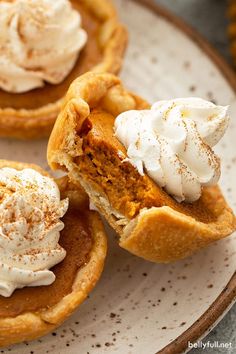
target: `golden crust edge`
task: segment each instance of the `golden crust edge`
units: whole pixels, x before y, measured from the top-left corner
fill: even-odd
[[[149,105],[146,101],[124,89],[119,78],[111,73],[100,73],[88,72],[75,80],[74,80],[69,89],[66,96],[61,110],[55,123],[48,142],[47,155],[48,163],[53,170],[59,169],[63,169],[62,160],[68,157],[74,147],[73,145],[76,140],[77,146],[77,150],[72,153],[78,153],[81,146],[82,139],[77,139],[77,131],[82,125],[84,121],[90,114],[90,104],[94,105],[99,102],[102,102],[102,106],[113,114],[118,114],[126,110],[133,109],[138,105],[143,108],[147,108]],[[63,131],[61,128],[63,125]]]
[[[188,257],[211,243],[226,237],[232,233],[236,228],[236,220],[231,209],[227,204],[218,186],[214,186],[209,189],[212,198],[218,201],[221,212],[216,220],[209,224],[197,221],[192,217],[178,212],[167,206],[159,207],[153,207],[149,209],[143,209],[135,218],[130,221],[121,216],[120,218],[115,217],[114,212],[109,204],[108,200],[98,191],[80,176],[79,181],[81,185],[89,196],[91,200],[97,208],[105,217],[108,222],[119,235],[119,245],[123,248],[135,255],[150,261],[158,263],[170,263]],[[78,178],[75,173],[71,173],[69,177],[73,180]]]
[[[26,109],[0,108],[0,137],[9,137],[26,140],[29,139],[36,139],[48,137],[51,131],[64,100],[64,97],[53,103],[41,107],[37,109],[28,110]],[[105,0],[99,0],[100,6],[95,8],[93,0],[86,0],[85,3],[100,19],[104,21],[103,25],[101,25],[101,32],[99,39],[102,47],[104,47],[104,57],[102,62],[93,67],[90,71],[99,72],[109,72],[114,74],[118,74],[121,68],[123,61],[123,57],[127,46],[128,38],[128,33],[124,25],[119,22],[115,8],[111,1]],[[103,12],[105,16],[101,16]]]
[[[190,256],[199,250],[216,241],[224,238],[228,236],[235,230],[236,226],[235,218],[232,211],[223,199],[222,204],[223,211],[219,216],[216,221],[208,224],[197,221],[193,218],[180,213],[167,206],[159,208],[152,208],[148,210],[143,210],[138,216],[133,225],[128,225],[127,230],[125,229],[120,240],[120,246],[130,252],[150,261],[160,263],[167,263],[176,261]],[[211,189],[221,195],[220,189],[216,186]]]
[[[90,112],[89,104],[95,104],[95,98],[109,109],[113,106],[116,99],[120,103],[121,101],[119,95],[123,94],[124,99],[121,104],[125,105],[126,99],[131,110],[137,102],[141,105],[148,105],[145,101],[122,88],[121,81],[113,75],[109,74],[99,74],[87,73],[82,76],[73,82],[67,94],[64,106],[57,120],[49,140],[48,149],[48,162],[52,169],[65,168],[69,173],[69,177],[74,182],[80,183],[88,194],[93,202],[120,236],[120,246],[133,253],[141,257],[154,262],[161,262],[165,263],[186,257],[212,242],[227,236],[234,231],[236,227],[235,218],[218,187],[212,187],[212,196],[213,200],[219,199],[223,210],[216,222],[209,225],[198,222],[193,218],[180,213],[168,207],[156,208],[152,208],[148,210],[143,210],[139,215],[132,223],[132,227],[126,227],[126,234],[124,238],[122,229],[114,219],[111,208],[98,200],[96,194],[100,193],[91,186],[80,176],[74,171],[73,162],[73,157],[80,153],[82,142],[78,137],[76,132],[80,127]],[[148,232],[143,236],[144,226],[153,219],[154,215],[160,224],[156,226],[148,226]],[[168,241],[160,243],[164,239],[160,232],[164,228],[169,234]],[[182,237],[176,235],[174,225],[182,231]],[[127,230],[130,230],[131,234],[127,238]],[[174,247],[173,239],[177,245]],[[117,92],[116,88],[118,88],[118,96],[116,96]]]
[[[95,212],[89,212],[89,225],[91,229],[94,240],[94,244],[90,256],[90,260],[84,267],[79,270],[74,282],[71,293],[67,295],[57,304],[50,308],[35,312],[30,312],[22,314],[14,318],[0,318],[0,347],[6,346],[35,339],[47,334],[62,324],[78,307],[86,298],[96,284],[100,277],[103,269],[107,251],[107,240],[103,225],[99,215]],[[0,168],[5,167],[11,167],[16,169],[29,168],[33,168],[44,175],[49,176],[49,174],[37,165],[21,163],[12,161],[0,160]]]

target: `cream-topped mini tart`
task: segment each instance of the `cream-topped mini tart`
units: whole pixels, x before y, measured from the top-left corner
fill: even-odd
[[[0,253],[1,257],[0,278],[0,347],[37,338],[49,332],[60,325],[83,301],[95,285],[101,275],[107,250],[106,238],[102,223],[97,213],[89,210],[89,201],[83,190],[68,182],[66,177],[55,181],[43,170],[38,166],[9,161],[0,160]]]
[[[96,71],[118,73],[121,67],[123,56],[127,41],[127,33],[124,27],[118,21],[115,9],[110,0],[99,0],[95,2],[88,0],[83,1],[77,0],[39,0],[36,7],[34,2],[27,0],[16,0],[12,2],[6,1],[0,1],[0,25],[1,29],[0,44],[0,136],[13,137],[23,139],[39,138],[49,135],[59,111],[65,94],[70,84],[75,78],[89,70]]]
[[[221,107],[197,98],[192,98],[157,102],[151,107],[147,102],[126,90],[118,78],[110,74],[99,74],[87,73],[74,81],[67,94],[64,106],[57,120],[50,138],[48,148],[48,160],[51,168],[66,170],[70,179],[75,183],[81,183],[93,202],[120,236],[120,246],[141,257],[154,262],[168,262],[186,257],[205,246],[230,234],[235,230],[235,218],[232,211],[227,204],[217,184],[220,174],[220,161],[211,148],[222,138],[228,124],[227,107]]]

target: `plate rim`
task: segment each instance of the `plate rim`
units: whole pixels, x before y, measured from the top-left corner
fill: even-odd
[[[156,353],[159,354],[176,354],[188,351],[188,342],[194,343],[209,333],[217,322],[223,316],[224,316],[236,300],[236,270],[235,272],[225,287],[216,299],[203,314],[195,321],[196,322],[169,344]],[[131,0],[145,7],[158,16],[162,17],[176,27],[194,42],[210,59],[214,63],[226,80],[236,95],[236,74],[230,66],[217,50],[196,30],[190,25],[169,10],[158,4],[153,0]]]

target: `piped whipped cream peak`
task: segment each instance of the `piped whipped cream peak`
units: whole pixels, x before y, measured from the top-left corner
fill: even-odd
[[[120,141],[127,149],[128,158],[124,161],[129,161],[132,165],[136,167],[140,174],[144,176],[144,171],[161,187],[165,189],[167,193],[174,197],[179,202],[193,202],[199,199],[201,195],[202,186],[209,186],[217,183],[220,176],[220,160],[212,149],[224,135],[229,123],[228,107],[218,106],[200,98],[181,98],[172,100],[156,102],[149,110],[145,110],[139,111],[133,110],[122,113],[116,118],[115,125],[115,134]]]
[[[87,40],[87,34],[81,27],[81,17],[78,11],[74,10],[69,0],[15,0],[11,2],[7,2],[3,0],[0,4],[0,88],[6,91],[14,93],[20,93],[44,86],[46,81],[52,84],[57,84],[63,81],[74,66],[80,52]]]
[[[63,222],[59,220],[64,216],[68,208],[68,200],[60,201],[60,192],[55,182],[51,178],[43,176],[34,170],[30,169],[25,169],[20,171],[10,168],[2,168],[0,171],[0,295],[6,297],[11,296],[15,289],[30,286],[36,286],[49,285],[55,281],[55,275],[49,269],[63,260],[66,255],[66,251],[58,244],[60,232],[64,227]]]

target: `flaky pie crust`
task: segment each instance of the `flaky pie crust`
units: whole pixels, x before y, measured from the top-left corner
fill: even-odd
[[[64,297],[54,306],[48,309],[43,309],[36,312],[29,312],[21,314],[16,317],[0,318],[0,347],[6,346],[20,342],[32,340],[42,336],[50,332],[64,322],[73,312],[86,298],[97,282],[102,272],[107,250],[107,244],[106,237],[101,220],[96,212],[91,212],[88,218],[88,222],[91,229],[94,242],[90,255],[90,261],[80,269],[73,283],[72,292]],[[58,179],[57,182],[63,195],[69,197],[71,203],[75,203],[80,207],[87,207],[88,200],[83,190],[74,189],[69,183],[67,178]],[[0,160],[0,168],[5,167],[10,167],[19,170],[26,168],[32,168],[44,175],[48,176],[48,173],[38,166],[34,165],[10,161]]]
[[[133,220],[124,220],[123,227],[119,219],[115,218],[114,213],[108,200],[99,189],[88,183],[83,176],[83,170],[79,173],[73,158],[83,154],[82,146],[84,137],[77,135],[84,121],[89,116],[91,107],[99,107],[115,116],[124,111],[132,109],[142,109],[149,106],[146,101],[127,91],[122,85],[118,78],[110,74],[101,74],[87,73],[73,82],[67,94],[63,108],[56,122],[49,141],[48,150],[48,161],[52,169],[63,169],[68,171],[69,178],[73,181],[81,183],[93,202],[120,236],[120,246],[136,255],[155,262],[168,262],[189,256],[197,250],[232,233],[235,229],[235,217],[224,199],[218,186],[208,188],[207,197],[208,208],[213,211],[216,216],[216,221],[208,223],[200,222],[193,217],[186,215],[167,206],[142,209]]]
[[[119,22],[116,11],[111,0],[83,0],[82,4],[88,8],[101,23],[101,28],[97,40],[103,50],[103,60],[90,71],[97,72],[109,72],[117,74],[121,68],[124,53],[127,43],[127,32],[124,26]],[[59,100],[36,109],[15,109],[10,107],[8,108],[0,108],[0,137],[11,137],[21,139],[35,139],[49,136],[63,101],[63,97]]]

